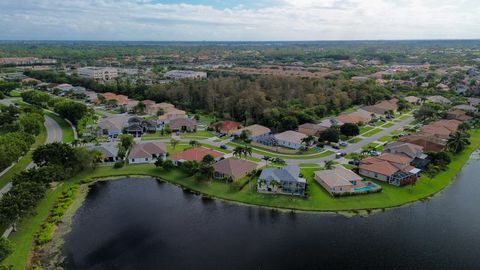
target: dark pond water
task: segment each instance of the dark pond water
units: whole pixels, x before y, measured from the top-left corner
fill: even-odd
[[[172,185],[148,179],[130,179],[99,183],[92,188],[84,204],[74,218],[72,232],[66,236],[66,243],[63,248],[67,256],[66,269],[339,269],[480,269],[480,162],[472,161],[463,171],[455,182],[439,196],[428,201],[376,214],[367,218],[355,217],[349,219],[335,214],[285,213],[261,208],[242,206],[218,201],[204,200],[198,196],[187,193]]]

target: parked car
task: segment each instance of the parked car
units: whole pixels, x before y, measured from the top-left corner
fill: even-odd
[[[346,153],[344,152],[339,152],[337,153],[336,154],[336,158],[340,158],[346,156]]]
[[[370,155],[374,156],[378,156],[381,154],[377,151],[375,150],[371,150],[373,151],[370,151]]]
[[[348,143],[346,142],[340,142],[339,145],[343,147],[347,147],[348,145]]]
[[[221,149],[227,149],[228,147],[226,145],[222,144],[220,146]]]

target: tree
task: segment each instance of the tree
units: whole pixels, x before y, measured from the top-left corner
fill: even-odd
[[[165,171],[169,171],[173,169],[174,167],[174,165],[172,161],[168,159],[169,160],[165,160],[162,165],[162,167]]]
[[[189,143],[189,145],[193,148],[199,147],[200,145],[200,143],[198,141],[194,140],[190,140]]]
[[[430,180],[431,182],[435,176],[440,170],[439,166],[433,164],[429,164],[425,171],[424,172]]]
[[[159,108],[156,114],[158,116],[164,115],[165,113],[164,109],[160,108]]]
[[[471,124],[468,122],[461,122],[458,127],[459,130],[465,132],[469,130],[470,128],[471,130]]]
[[[215,162],[215,158],[212,155],[208,154],[204,156],[201,162],[203,164],[211,165]]]
[[[146,109],[146,105],[142,102],[141,101],[137,103],[133,108],[134,115],[135,114],[144,114]]]
[[[238,146],[234,148],[233,152],[233,156],[236,156],[241,157],[243,153],[243,148],[242,146]]]
[[[24,132],[29,133],[34,135],[38,135],[43,127],[43,116],[36,113],[24,113],[22,114],[21,114],[18,120],[18,121]]]
[[[51,98],[48,94],[40,91],[34,90],[30,91],[22,92],[21,96],[24,101],[28,103],[42,107],[46,107],[46,104]]]
[[[302,138],[301,142],[302,140],[302,144],[303,143],[307,145],[309,145],[315,141],[315,137],[311,135],[307,135],[309,136]]]
[[[326,162],[325,160],[325,164],[324,168],[327,170],[329,170],[333,169],[335,163],[331,160],[327,160]]]
[[[331,127],[327,129],[320,134],[320,140],[324,141],[333,142],[338,142],[339,140],[340,133],[338,129],[333,127]]]
[[[351,123],[344,123],[340,128],[340,133],[348,137],[351,137],[359,135],[360,131],[358,125]]]
[[[38,166],[57,165],[63,166],[65,168],[74,167],[76,162],[77,162],[74,150],[70,145],[57,142],[39,146],[34,150],[32,155],[32,159]]]
[[[172,147],[172,149],[175,149],[177,144],[179,143],[179,141],[175,139],[171,139],[170,143]]]
[[[81,103],[67,100],[57,102],[54,107],[54,111],[60,115],[62,117],[69,120],[70,121],[75,125],[77,124],[80,119],[87,115],[88,111],[88,110],[87,106]]]
[[[0,237],[0,262],[1,262],[5,259],[12,253],[14,248],[12,243],[5,237]]]
[[[119,144],[127,150],[131,148],[133,146],[134,142],[134,137],[130,134],[123,134],[119,136],[120,142]]]
[[[158,156],[154,164],[156,167],[162,167],[162,166],[164,162],[163,158],[160,156]]]
[[[268,166],[268,161],[272,160],[271,159],[271,157],[267,156],[263,156],[262,159],[265,160],[266,166]]]
[[[74,148],[75,162],[72,167],[76,170],[74,171],[79,171],[84,170],[88,168],[94,168],[99,160],[103,160],[104,156],[102,152],[95,150],[91,150],[85,147],[81,147],[79,148]]]
[[[199,170],[200,175],[208,180],[212,179],[214,175],[214,170],[213,165],[202,162],[201,161],[198,172]]]
[[[450,135],[446,145],[448,150],[454,152],[454,153],[458,153],[464,150],[470,143],[469,137],[467,133],[460,131],[458,131],[451,134]]]
[[[242,132],[240,134],[239,139],[246,142],[247,141],[248,141],[251,135],[251,131],[249,130],[242,130]]]
[[[186,172],[189,176],[193,175],[197,173],[199,169],[199,165],[197,161],[192,161],[188,160],[188,161],[183,162],[181,166],[182,170]]]

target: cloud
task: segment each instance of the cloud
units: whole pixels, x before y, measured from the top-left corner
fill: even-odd
[[[123,40],[318,40],[361,39],[419,39],[442,38],[480,38],[480,29],[477,16],[480,12],[480,7],[475,0],[459,0],[455,1],[439,0],[273,0],[241,1],[233,5],[220,5],[218,0],[202,1],[190,1],[189,4],[157,1],[137,0],[38,0],[0,1],[0,39],[42,39]]]

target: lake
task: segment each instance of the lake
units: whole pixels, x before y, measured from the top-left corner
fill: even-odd
[[[102,182],[93,185],[85,201],[74,217],[71,232],[65,236],[66,242],[62,249],[67,258],[64,266],[68,269],[330,269],[345,268],[366,269],[480,269],[480,263],[480,161],[470,161],[452,184],[439,195],[430,200],[378,213],[367,218],[358,216],[349,218],[334,214],[285,212],[256,207],[243,206],[221,201],[203,199],[172,185],[151,179],[130,179]]]

